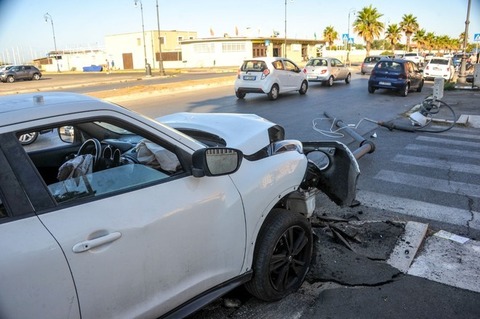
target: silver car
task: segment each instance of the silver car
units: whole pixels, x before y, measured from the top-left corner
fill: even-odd
[[[333,85],[334,81],[342,81],[344,80],[346,84],[349,84],[351,80],[351,73],[348,67],[342,62],[338,58],[324,57],[319,58],[313,58],[308,61],[305,67],[308,82],[320,82],[324,85],[331,86]]]

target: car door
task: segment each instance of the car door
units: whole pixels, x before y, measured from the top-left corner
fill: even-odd
[[[200,294],[240,274],[245,255],[245,220],[242,203],[238,191],[228,176],[195,178],[186,171],[171,176],[141,163],[131,163],[88,174],[75,180],[69,179],[49,185],[48,190],[57,203],[56,208],[41,212],[38,217],[62,248],[74,279],[83,318],[129,318],[158,316],[178,306]],[[130,121],[127,126],[131,129],[134,122]],[[75,194],[89,194],[76,197]]]
[[[299,71],[299,68],[292,61],[285,59],[283,61],[286,74],[287,85],[286,86],[288,91],[298,90],[300,87],[304,79],[302,75]]]
[[[334,72],[334,76],[336,80],[343,80],[347,77],[348,71],[348,70],[345,66],[340,60],[336,59],[334,59],[334,65],[335,63]]]
[[[19,148],[17,138],[13,134],[9,137],[0,134],[0,266],[0,318],[48,318],[53,319],[80,318],[79,306],[72,276],[67,262],[61,248],[35,214],[31,202],[17,177],[32,171],[28,164],[28,159],[18,153]],[[34,179],[29,181],[32,188],[39,185]],[[17,144],[16,151],[9,146]]]
[[[417,88],[420,84],[422,77],[422,75],[418,68],[418,67],[414,62],[408,61],[407,64],[407,69],[408,75],[410,79],[410,87],[413,88]]]

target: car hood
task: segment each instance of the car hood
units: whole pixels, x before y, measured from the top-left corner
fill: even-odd
[[[239,149],[246,155],[252,154],[267,146],[273,141],[284,139],[284,129],[280,126],[273,123],[255,114],[206,113],[200,113],[180,112],[156,118],[156,120],[178,130],[193,130],[207,132],[221,138],[226,142],[226,146]]]

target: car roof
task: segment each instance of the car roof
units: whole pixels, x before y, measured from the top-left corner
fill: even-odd
[[[81,94],[62,92],[44,92],[40,93],[32,93],[12,95],[0,96],[0,128],[6,126],[16,123],[31,121],[42,118],[81,112],[88,112],[100,110],[113,110],[117,111],[124,108],[114,104]]]
[[[279,57],[257,57],[255,58],[245,59],[244,62],[247,61],[261,61],[270,62],[279,60],[283,60],[287,58]]]

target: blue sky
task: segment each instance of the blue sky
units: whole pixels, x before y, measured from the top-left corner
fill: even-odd
[[[53,35],[50,20],[46,23],[43,15],[48,12],[53,19],[58,50],[78,48],[103,48],[105,36],[119,33],[140,32],[142,27],[140,6],[135,7],[133,0],[0,0],[0,61],[6,53],[16,52],[26,59],[41,57],[53,48]],[[404,14],[413,14],[422,28],[437,35],[446,35],[456,38],[465,28],[468,0],[372,0],[368,1],[356,0],[287,0],[287,37],[313,39],[315,32],[320,39],[326,26],[332,25],[340,34],[347,33],[349,11],[351,24],[355,18],[353,11],[358,11],[371,4],[383,15],[380,20],[386,24],[399,23]],[[280,31],[280,37],[284,37],[285,21],[285,0],[230,0],[158,0],[161,30],[197,31],[199,37],[210,37],[211,28],[216,36],[222,36],[225,32],[234,36],[236,27],[240,35],[244,34],[267,36],[274,30]],[[156,0],[142,0],[145,30],[157,30]],[[480,33],[480,0],[471,0],[469,39],[473,42],[473,34]],[[358,37],[354,42],[362,42]]]

